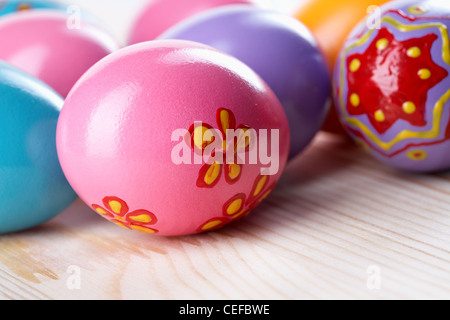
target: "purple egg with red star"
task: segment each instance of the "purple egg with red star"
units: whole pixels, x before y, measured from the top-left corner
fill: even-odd
[[[381,7],[379,19],[369,18],[354,29],[343,47],[334,71],[334,95],[337,109],[342,123],[355,142],[379,160],[390,166],[408,171],[423,172],[432,172],[450,169],[450,50],[448,29],[450,28],[450,3],[437,0],[419,1],[401,0],[389,3]]]

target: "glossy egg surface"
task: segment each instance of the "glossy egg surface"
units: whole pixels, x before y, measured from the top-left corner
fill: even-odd
[[[249,0],[191,0],[187,1],[173,0],[153,0],[147,4],[136,18],[130,32],[129,39],[129,44],[134,44],[146,41],[154,40],[169,28],[185,19],[199,13],[213,8],[237,4],[254,5],[255,3]]]
[[[107,32],[95,24],[82,20],[76,21],[69,20],[66,13],[46,11],[32,10],[15,14],[8,15],[0,19],[0,40],[1,46],[0,59],[9,63],[44,81],[65,98],[74,84],[91,66],[110,53],[119,49],[117,41]]]
[[[366,24],[362,24],[353,31],[343,48],[334,76],[336,102],[341,120],[347,130],[356,142],[378,159],[394,167],[415,171],[437,171],[450,168],[450,76],[450,51],[448,29],[450,25],[450,4],[440,1],[396,1],[382,7],[382,12],[379,24],[373,28],[368,28]]]
[[[63,99],[45,84],[31,76],[3,62],[0,62],[0,117],[2,125],[0,127],[0,189],[0,234],[25,230],[39,225],[51,219],[60,213],[76,199],[75,194],[65,178],[59,163],[56,148],[56,130],[59,113],[63,103]]]
[[[160,235],[187,235],[217,229],[246,215],[272,192],[285,167],[289,151],[289,130],[286,116],[276,97],[260,77],[237,59],[204,45],[192,42],[175,40],[158,40],[124,48],[102,60],[87,72],[71,91],[63,108],[58,126],[57,143],[60,160],[64,171],[75,191],[95,211],[109,220],[125,228]],[[256,150],[263,155],[266,149],[273,151],[272,160],[257,156],[254,161],[246,160]],[[258,138],[258,146],[251,144],[247,132]]]
[[[307,147],[321,128],[323,124],[331,103],[331,77],[326,60],[319,48],[313,36],[305,26],[295,19],[282,13],[270,10],[248,6],[237,5],[209,10],[184,21],[165,32],[159,39],[181,39],[199,42],[216,48],[233,56],[246,64],[261,76],[278,97],[287,115],[291,130],[291,144],[290,159],[296,157]]]

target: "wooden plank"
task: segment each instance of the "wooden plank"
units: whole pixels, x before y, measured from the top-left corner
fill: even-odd
[[[0,299],[327,299],[450,299],[450,189],[448,173],[425,175],[399,173],[376,162],[344,139],[321,134],[307,152],[290,164],[275,193],[253,213],[243,220],[217,232],[185,237],[164,238],[129,232],[104,220],[79,201],[55,219],[33,230],[0,237]]]

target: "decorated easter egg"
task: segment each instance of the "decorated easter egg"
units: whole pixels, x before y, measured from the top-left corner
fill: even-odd
[[[167,236],[195,234],[220,228],[245,216],[272,192],[285,167],[289,151],[289,129],[285,113],[276,97],[264,81],[246,65],[231,56],[199,43],[177,40],[155,40],[124,48],[110,55],[92,67],[76,84],[66,100],[58,123],[57,142],[59,158],[67,178],[81,199],[103,217],[127,229]]]
[[[294,14],[295,17],[305,24],[314,35],[328,60],[330,68],[333,68],[341,48],[352,29],[370,13],[376,12],[377,8],[374,6],[379,6],[389,1],[387,0],[322,0],[303,0]],[[341,134],[346,134],[340,122],[333,105],[330,109],[330,112],[325,122],[323,129],[329,132]]]
[[[255,7],[238,5],[213,9],[187,19],[173,27],[163,34],[159,39],[181,39],[199,42],[228,53],[246,64],[262,77],[279,99],[287,115],[290,124],[291,134],[290,159],[294,158],[306,148],[321,128],[328,112],[331,100],[331,74],[328,69],[325,59],[318,47],[314,38],[304,25],[295,19],[282,13]]]
[[[44,9],[66,10],[68,5],[64,5],[55,1],[35,0],[0,0],[0,16],[20,11]]]
[[[0,129],[0,191],[0,234],[25,230],[41,224],[51,219],[60,213],[76,199],[76,195],[66,180],[59,164],[56,148],[56,130],[59,113],[64,100],[50,88],[39,80],[3,62],[0,62],[0,118],[2,122]]]
[[[391,166],[407,170],[423,172],[436,171],[450,168],[450,76],[450,52],[448,28],[450,27],[450,4],[439,1],[410,1],[396,1],[383,6],[378,24],[369,29],[365,23],[354,30],[343,47],[334,75],[336,104],[343,124],[355,141],[379,160]]]
[[[142,11],[137,17],[131,28],[129,38],[129,44],[133,44],[153,40],[173,25],[191,16],[209,9],[234,4],[241,4],[254,5],[253,1],[249,0],[191,0],[187,1],[171,0],[152,0],[144,7]]]
[[[0,40],[1,46],[0,59],[5,61],[29,73],[45,82],[65,98],[67,94],[80,76],[99,60],[120,47],[110,34],[95,24],[81,20],[76,20],[76,17],[68,17],[66,13],[38,10],[32,10],[5,16],[0,21]]]

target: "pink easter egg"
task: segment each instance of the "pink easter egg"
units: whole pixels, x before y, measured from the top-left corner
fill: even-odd
[[[155,39],[165,31],[177,23],[187,18],[203,11],[221,6],[237,4],[241,4],[254,5],[254,2],[250,0],[187,0],[151,0],[144,8],[137,18],[133,26],[132,26],[129,38],[129,43],[134,44]]]
[[[50,86],[61,95],[65,97],[75,83],[91,66],[110,53],[119,49],[118,43],[110,34],[94,24],[67,15],[61,12],[44,11],[27,11],[13,14],[0,18],[0,59],[9,63],[38,78]]]
[[[274,189],[286,165],[289,152],[290,132],[286,116],[280,103],[264,81],[248,67],[238,60],[209,46],[183,40],[157,40],[126,47],[110,55],[91,68],[76,84],[67,98],[59,119],[57,134],[58,153],[63,170],[70,184],[85,203],[105,218],[127,229],[167,236],[188,235],[217,229],[245,216],[262,202]]]

